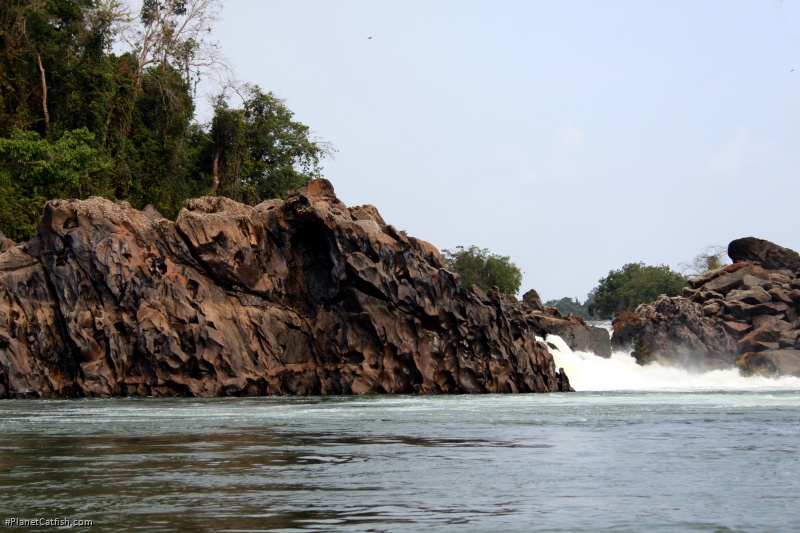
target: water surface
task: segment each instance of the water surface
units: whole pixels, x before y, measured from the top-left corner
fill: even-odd
[[[475,532],[542,531],[739,531],[758,532],[797,531],[800,516],[800,387],[770,389],[588,392],[575,394],[327,398],[40,400],[0,401],[0,518],[47,516],[92,519],[97,531],[409,531]]]

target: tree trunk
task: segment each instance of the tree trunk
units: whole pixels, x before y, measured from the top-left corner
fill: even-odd
[[[216,149],[215,148],[212,163],[212,182],[211,195],[216,196],[217,189],[219,185],[219,166],[220,150]]]
[[[42,103],[45,122],[45,136],[49,135],[50,122],[50,118],[47,103],[47,94],[46,75],[45,70],[42,63],[40,54],[37,53],[38,64],[40,71],[41,75],[42,95]]]

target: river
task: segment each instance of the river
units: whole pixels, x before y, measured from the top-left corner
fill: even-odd
[[[0,516],[8,530],[50,531],[54,528],[19,526],[22,520],[92,520],[92,526],[74,526],[70,531],[469,532],[572,532],[576,531],[651,532],[765,532],[800,530],[800,379],[743,378],[734,372],[693,375],[673,369],[636,367],[625,353],[604,360],[588,354],[574,354],[562,346],[555,351],[557,363],[565,367],[578,394],[439,396],[388,396],[323,398],[11,400],[0,402]]]

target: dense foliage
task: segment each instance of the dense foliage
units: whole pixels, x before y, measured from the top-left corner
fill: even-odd
[[[571,313],[585,319],[589,319],[593,318],[588,309],[593,300],[587,300],[586,302],[582,303],[576,298],[565,297],[558,300],[550,300],[544,303],[547,306],[556,308],[564,315]]]
[[[211,124],[195,123],[195,87],[200,75],[220,65],[215,43],[207,42],[211,25],[218,13],[220,0],[145,0],[138,16],[132,16],[123,0],[15,0],[0,2],[0,231],[17,241],[32,237],[44,203],[53,197],[86,197],[94,195],[127,200],[140,209],[150,202],[167,217],[175,216],[186,198],[206,194],[222,194],[250,204],[285,195],[321,173],[320,160],[331,153],[330,147],[313,139],[308,127],[298,122],[279,99],[255,86],[240,86],[241,106],[232,106],[224,91],[217,99]]]
[[[593,290],[594,301],[588,305],[589,313],[602,319],[610,319],[616,314],[623,311],[633,311],[639,304],[652,302],[662,294],[673,296],[680,294],[686,283],[686,278],[679,273],[672,271],[667,265],[655,266],[647,266],[642,263],[632,263],[624,265],[620,270],[612,270],[606,277],[599,279],[599,285]]]
[[[460,275],[465,286],[477,285],[485,291],[489,291],[495,286],[503,293],[511,295],[516,294],[520,287],[522,276],[521,270],[511,261],[510,257],[493,254],[487,249],[481,249],[474,245],[467,248],[459,246],[454,250],[443,250],[442,253],[448,268]]]

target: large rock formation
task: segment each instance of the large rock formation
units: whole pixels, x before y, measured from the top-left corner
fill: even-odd
[[[370,206],[348,208],[336,198],[328,181],[318,179],[284,201],[271,200],[252,208],[223,198],[192,199],[173,224],[151,209],[140,212],[123,202],[117,204],[98,198],[48,202],[36,239],[0,254],[0,397],[222,395],[498,392],[571,391],[566,374],[556,371],[552,357],[535,336],[545,334],[526,306],[508,304],[497,294],[486,296],[462,287],[458,276],[446,270],[437,249],[394,229]]]
[[[737,366],[745,373],[757,373],[770,376],[785,375],[800,376],[800,259],[797,253],[764,240],[749,237],[730,242],[728,254],[735,263],[690,279],[680,298],[663,296],[653,303],[640,306],[635,313],[624,313],[614,319],[614,344],[632,346],[634,356],[642,363],[657,360],[698,368],[726,368]]]

